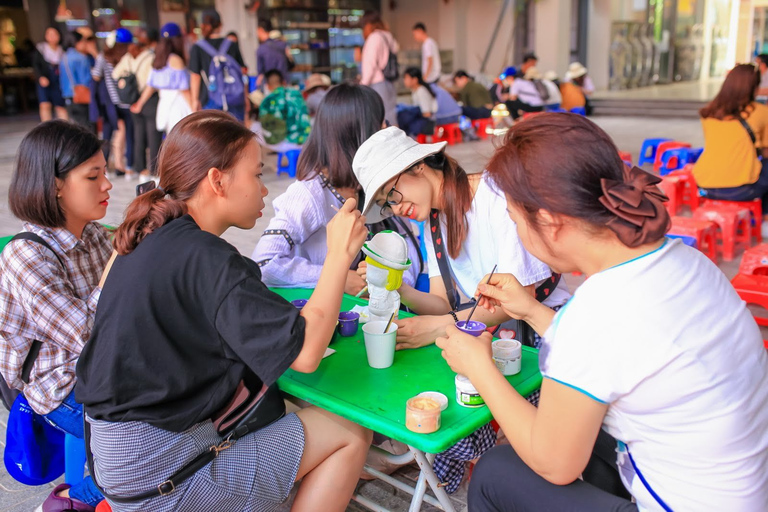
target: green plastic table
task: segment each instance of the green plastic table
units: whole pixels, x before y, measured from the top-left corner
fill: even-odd
[[[393,366],[386,369],[372,369],[367,362],[362,330],[360,328],[355,336],[341,338],[337,333],[330,346],[337,352],[325,358],[315,372],[306,375],[289,369],[278,381],[282,391],[408,445],[427,480],[434,478],[433,490],[438,496],[439,504],[431,503],[445,510],[453,510],[431,467],[432,454],[439,454],[493,419],[488,407],[472,408],[461,407],[455,400],[455,374],[441,356],[441,350],[434,345],[412,350],[396,351]],[[448,408],[442,412],[440,430],[431,434],[414,433],[405,427],[405,405],[407,400],[423,391],[438,391],[449,398]],[[522,396],[526,396],[539,388],[542,380],[538,367],[538,350],[523,346],[521,373],[506,378]],[[309,298],[312,289],[274,288],[275,292],[288,300]],[[357,305],[367,305],[367,301],[344,295],[341,310],[346,311]],[[413,316],[402,312],[399,317]],[[420,510],[421,499],[417,507],[410,510]],[[426,496],[426,501],[433,502]]]

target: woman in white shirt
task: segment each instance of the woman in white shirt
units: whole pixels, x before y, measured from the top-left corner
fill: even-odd
[[[415,348],[432,343],[436,337],[444,335],[446,326],[467,317],[469,311],[462,306],[473,294],[478,281],[498,263],[498,271],[512,273],[533,292],[535,288],[548,289],[546,303],[554,307],[563,304],[569,295],[562,282],[550,281],[553,276],[550,268],[527,252],[521,245],[513,223],[506,215],[506,202],[484,173],[469,175],[450,157],[444,154],[445,143],[419,145],[398,128],[390,127],[373,135],[358,150],[353,161],[353,170],[365,193],[364,213],[369,222],[393,215],[431,223],[425,234],[430,282],[429,294],[404,285],[400,288],[401,302],[421,316],[398,320],[398,348]],[[472,318],[495,327],[511,318],[500,311],[491,313],[478,308]],[[365,265],[361,265],[359,272],[365,274]]]
[[[516,223],[521,242],[532,253],[560,272],[580,271],[590,276],[558,314],[535,303],[513,276],[499,274],[477,288],[483,306],[525,319],[544,337],[539,364],[544,377],[538,410],[526,403],[494,368],[489,335],[473,338],[448,328],[448,337],[436,340],[451,368],[472,380],[512,445],[495,448],[479,461],[470,484],[468,503],[471,511],[542,510],[712,510],[745,511],[768,510],[768,385],[768,360],[757,324],[722,272],[698,251],[664,236],[670,224],[657,178],[637,168],[625,169],[609,136],[585,117],[565,114],[542,114],[513,127],[487,167],[490,178],[506,195],[510,218]],[[637,503],[613,496],[580,479],[601,428],[618,440],[616,472]]]
[[[413,136],[421,134],[431,135],[434,130],[434,117],[438,110],[438,103],[436,94],[430,86],[424,81],[421,71],[415,67],[410,67],[404,72],[403,83],[412,93],[412,106],[402,105],[398,106],[397,116],[398,126],[409,135]]]
[[[361,19],[361,24],[365,41],[362,51],[361,60],[361,77],[360,84],[369,86],[381,96],[385,109],[385,119],[391,124],[397,123],[397,115],[396,111],[397,95],[395,84],[384,76],[384,70],[387,66],[390,55],[398,52],[399,46],[392,34],[388,30],[379,13],[374,11],[369,11]]]

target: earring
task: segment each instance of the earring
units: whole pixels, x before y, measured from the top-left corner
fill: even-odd
[[[60,195],[55,196],[58,198],[59,198],[63,197]]]

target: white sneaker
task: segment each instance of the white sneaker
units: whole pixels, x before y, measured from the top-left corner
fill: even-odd
[[[125,176],[125,180],[128,181],[132,181],[137,175],[135,172],[131,171],[126,171]]]

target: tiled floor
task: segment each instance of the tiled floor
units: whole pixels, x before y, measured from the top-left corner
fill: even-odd
[[[694,147],[702,145],[703,139],[699,123],[695,120],[655,119],[606,117],[594,119],[596,123],[605,129],[615,140],[619,149],[632,152],[635,160],[642,141],[645,137],[670,137],[691,142]],[[12,172],[14,156],[24,134],[37,123],[34,117],[0,120],[0,235],[12,234],[20,229],[21,223],[12,216],[8,209],[7,192]],[[270,191],[264,216],[253,229],[246,231],[231,229],[223,237],[236,246],[243,254],[250,255],[272,212],[271,200],[282,192],[293,180],[284,175],[277,178],[274,172],[275,156],[270,154],[265,160],[269,168],[266,172],[266,184]],[[39,488],[24,487],[10,478],[3,468],[0,472],[0,512],[29,512],[42,502],[52,486],[43,486]],[[482,170],[495,147],[491,141],[478,141],[449,147],[448,153],[456,158],[470,173]],[[408,496],[386,484],[378,482],[361,483],[362,492],[369,497],[386,505],[393,510],[407,510]],[[104,222],[116,225],[120,222],[123,210],[134,195],[136,181],[128,182],[122,179],[115,179],[108,212]],[[466,486],[462,486],[454,496],[458,511],[466,504]],[[411,468],[398,471],[398,476],[407,481],[415,481],[416,471]],[[6,412],[0,407],[0,443],[4,443]],[[729,277],[736,271],[737,263],[720,266]],[[354,511],[365,510],[353,502],[347,510]],[[568,276],[569,285],[577,285],[581,282]],[[425,506],[423,510],[435,510]]]

